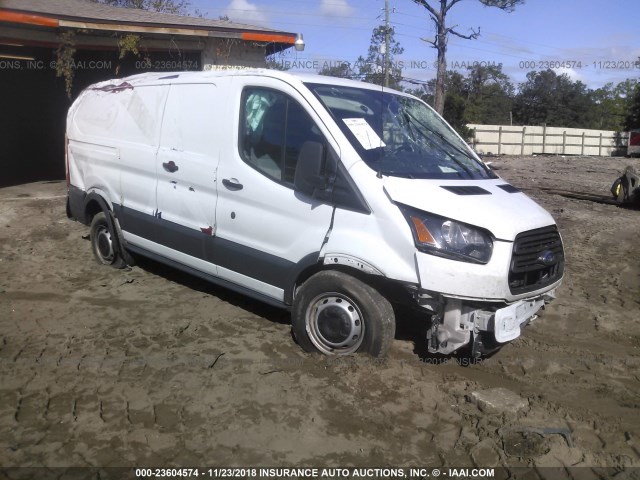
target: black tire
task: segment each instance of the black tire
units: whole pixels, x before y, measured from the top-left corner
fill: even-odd
[[[624,196],[623,179],[622,177],[615,180],[610,190],[615,200],[620,204],[624,203]]]
[[[354,353],[366,353],[375,357],[385,356],[393,341],[395,333],[395,319],[392,305],[376,289],[357,279],[342,272],[329,270],[320,272],[309,278],[300,288],[295,298],[292,311],[292,329],[297,342],[307,352],[319,352],[329,355],[346,355]]]
[[[123,268],[127,265],[120,252],[116,234],[110,229],[105,212],[100,212],[94,216],[91,224],[90,235],[92,249],[94,256],[98,263],[111,266],[119,269]]]
[[[620,189],[621,183],[621,178],[617,178],[613,183],[610,189],[610,191],[613,197],[616,198],[617,198],[618,192],[619,187]]]

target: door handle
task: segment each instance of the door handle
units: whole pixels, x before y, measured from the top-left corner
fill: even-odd
[[[223,179],[222,182],[224,186],[231,190],[235,191],[243,189],[243,185],[238,182],[235,178],[231,179]]]
[[[179,167],[173,162],[175,161],[170,161],[162,164],[163,168],[168,172],[173,173],[179,169]]]

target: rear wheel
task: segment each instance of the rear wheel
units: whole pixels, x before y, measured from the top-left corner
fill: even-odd
[[[302,285],[295,298],[292,313],[292,323],[294,336],[301,347],[310,352],[320,352],[327,355],[346,355],[358,352],[366,353],[379,358],[386,354],[393,340],[395,332],[395,320],[392,306],[376,289],[349,275],[336,271],[323,271],[312,276]]]
[[[121,254],[115,240],[116,234],[112,232],[104,212],[99,212],[94,217],[91,224],[90,236],[93,254],[98,263],[111,266],[115,268],[124,268],[126,263]]]

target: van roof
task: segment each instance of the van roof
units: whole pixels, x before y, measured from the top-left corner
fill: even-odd
[[[239,76],[265,76],[280,79],[290,84],[301,83],[313,83],[371,89],[380,91],[381,86],[361,81],[308,73],[288,72],[263,68],[236,68],[230,67],[227,69],[200,71],[156,72],[139,74],[123,78],[104,81],[93,85],[89,88],[117,87],[126,84],[131,87],[147,85],[186,83],[190,83],[218,77]],[[393,91],[400,94],[405,94],[387,87],[386,91]]]

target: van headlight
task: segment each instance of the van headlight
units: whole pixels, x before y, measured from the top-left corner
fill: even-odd
[[[399,206],[411,228],[416,246],[421,251],[431,254],[456,260],[486,264],[491,258],[493,246],[492,236],[488,231],[443,217],[411,208],[403,205]]]

